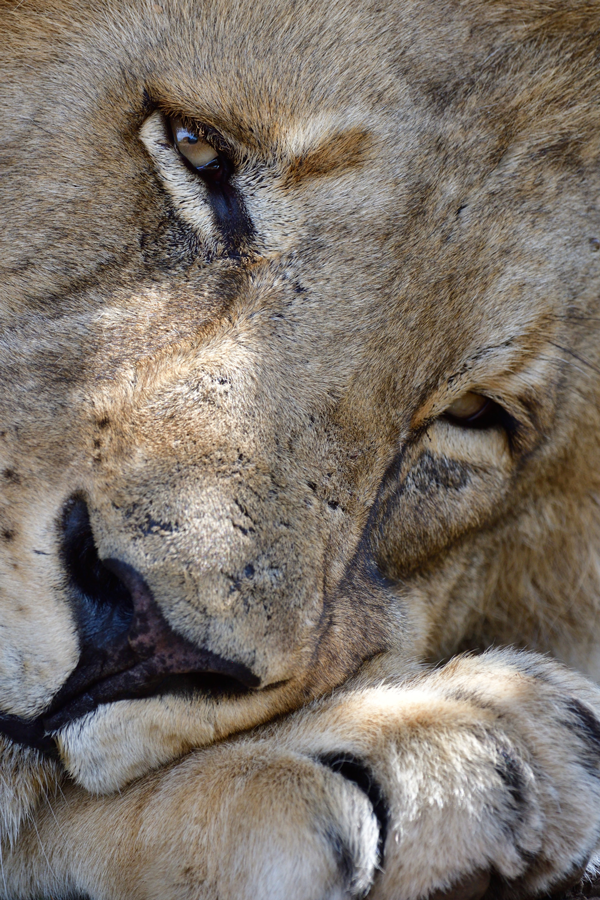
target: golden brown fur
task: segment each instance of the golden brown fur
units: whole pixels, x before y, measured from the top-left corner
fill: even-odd
[[[0,238],[0,734],[0,895],[15,900],[87,893],[94,900],[251,900],[510,898],[557,895],[593,870],[600,836],[600,448],[598,307],[600,296],[600,6],[590,0],[398,0],[392,3],[195,0],[0,0],[0,200],[5,222]],[[106,682],[116,651],[155,664],[191,659],[211,690],[152,690],[84,706]],[[185,165],[167,129],[176,116],[228,157],[229,182],[216,187]],[[495,401],[488,427],[469,427],[447,414],[468,393]],[[85,664],[101,666],[77,696],[77,713],[60,719],[62,695]]]

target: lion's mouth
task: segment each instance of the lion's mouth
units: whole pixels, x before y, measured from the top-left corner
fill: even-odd
[[[0,732],[13,741],[36,749],[54,758],[57,754],[55,735],[64,727],[93,712],[100,706],[120,701],[165,696],[203,697],[215,699],[221,697],[234,698],[251,692],[254,687],[220,671],[200,671],[174,672],[160,665],[161,660],[151,659],[129,668],[98,679],[89,673],[76,669],[55,698],[49,709],[35,719],[28,719],[8,714],[0,714]],[[211,661],[217,669],[218,657]]]
[[[41,718],[46,733],[54,733],[74,721],[96,710],[99,706],[124,700],[139,699],[168,695],[177,696],[231,697],[249,693],[253,687],[233,677],[216,671],[200,671],[174,672],[157,664],[157,659],[151,659],[98,681],[85,684],[85,680],[75,679],[71,684],[71,678],[59,693],[50,708]]]

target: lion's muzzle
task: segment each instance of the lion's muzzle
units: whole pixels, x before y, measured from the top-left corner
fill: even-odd
[[[259,687],[260,679],[241,662],[227,659],[196,645],[175,631],[167,621],[141,574],[130,565],[117,559],[100,560],[96,552],[85,501],[77,499],[68,504],[64,526],[64,562],[76,594],[76,618],[80,636],[81,654],[79,662],[55,699],[46,719],[47,727],[52,730],[104,703],[122,699],[151,696],[161,692],[202,690],[217,694],[242,692]]]
[[[167,693],[201,693],[212,695],[238,695],[260,687],[260,679],[242,663],[224,658],[193,643],[175,631],[166,620],[143,578],[131,565],[115,559],[100,560],[95,549],[87,508],[84,499],[76,498],[67,503],[64,519],[63,561],[75,596],[74,605],[80,645],[79,662],[53,700],[48,710],[34,721],[12,716],[0,717],[0,730],[13,739],[47,752],[53,752],[52,733],[104,704],[126,699],[144,698]]]

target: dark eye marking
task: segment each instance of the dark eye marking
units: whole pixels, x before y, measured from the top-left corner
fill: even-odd
[[[463,463],[446,457],[435,456],[428,451],[424,451],[407,475],[406,479],[402,488],[403,492],[409,489],[416,491],[422,494],[430,494],[434,491],[458,491],[468,486],[471,476],[471,469]]]

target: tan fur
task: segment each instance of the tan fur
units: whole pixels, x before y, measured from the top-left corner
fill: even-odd
[[[5,223],[0,236],[0,713],[30,721],[43,714],[78,663],[82,645],[64,560],[62,524],[70,498],[84,498],[99,560],[119,559],[140,573],[170,628],[191,643],[254,672],[261,688],[226,696],[168,694],[105,704],[57,731],[58,762],[0,738],[0,896],[16,900],[88,893],[92,900],[255,900],[474,898],[521,898],[558,892],[593,871],[600,831],[600,447],[598,305],[600,294],[600,6],[590,0],[398,0],[392,3],[195,0],[0,0],[0,201]],[[186,168],[164,129],[166,115],[185,117],[226,143],[247,216],[237,232],[216,212],[204,181]],[[515,428],[463,429],[443,414],[466,391],[492,398],[512,419]],[[343,755],[372,781],[355,785]],[[387,809],[386,847],[377,849]]]

